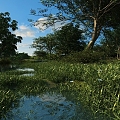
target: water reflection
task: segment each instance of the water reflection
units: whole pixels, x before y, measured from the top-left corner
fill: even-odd
[[[34,74],[32,73],[28,73],[20,75],[21,76],[34,76]]]
[[[30,68],[24,68],[20,69],[20,68],[16,70],[20,71],[24,71],[25,73],[25,71],[30,72],[34,72],[34,69]],[[32,73],[27,73],[20,75],[21,76],[34,76],[34,74]]]
[[[16,70],[21,71],[25,71],[34,72],[34,69],[30,68],[24,68],[20,69],[20,68]]]
[[[51,93],[45,93],[45,94],[37,96],[29,96],[31,97],[23,96],[20,100],[20,106],[17,108],[12,109],[6,116],[6,120],[38,120],[68,120],[74,116],[75,110],[76,105],[70,101],[67,101],[65,97],[64,98],[61,94]],[[4,120],[3,118],[2,120]]]
[[[18,100],[16,106],[16,103],[13,103],[12,107],[9,110],[5,116],[5,118],[0,119],[3,120],[109,120],[110,118],[105,117],[107,116],[99,115],[99,114],[95,117],[92,113],[92,111],[90,111],[83,107],[80,102],[73,102],[69,100],[61,94],[54,91],[50,92],[50,91],[41,94],[37,96],[25,96],[25,95]]]

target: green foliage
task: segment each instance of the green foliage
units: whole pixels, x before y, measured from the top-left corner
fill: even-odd
[[[48,58],[47,57],[47,53],[44,51],[34,51],[35,56],[39,57],[37,58],[41,60]]]
[[[55,31],[55,37],[57,41],[57,44],[55,48],[56,53],[60,55],[62,54],[67,55],[71,53],[72,52],[78,51],[82,51],[84,48],[86,44],[83,40],[84,40],[83,35],[82,36],[83,31],[78,28],[80,27],[76,25],[75,27],[71,22],[70,24],[68,24],[62,27],[61,30]]]
[[[66,20],[70,20],[76,23],[85,23],[82,25],[85,25],[87,27],[91,27],[93,22],[94,21],[90,18],[97,18],[97,20],[101,22],[101,24],[105,26],[109,26],[113,24],[111,24],[112,21],[115,25],[115,17],[118,22],[119,17],[118,19],[117,15],[119,14],[119,4],[119,0],[111,0],[103,1],[97,0],[99,1],[90,0],[92,1],[84,0],[79,0],[67,1],[67,2],[64,0],[55,0],[57,1],[52,0],[48,1],[49,0],[41,0],[41,2],[46,8],[46,9],[38,11],[39,13],[38,15],[42,15],[45,16],[45,15],[50,19],[49,17],[53,18],[51,20],[50,22],[52,22],[53,19],[54,21],[54,16],[52,17],[50,16],[51,12],[50,13],[47,13],[49,9],[47,8],[56,7],[58,10],[55,17],[59,20],[63,21]],[[31,10],[31,14],[36,15],[37,15],[37,13],[37,11],[33,10]],[[115,16],[113,19],[112,16]],[[118,11],[114,11],[117,10],[118,10]],[[46,13],[48,14],[43,14]],[[115,13],[117,14],[114,14]]]
[[[7,12],[3,13],[0,13],[0,57],[10,57],[10,56],[15,54],[16,52],[15,50],[17,49],[17,45],[16,47],[17,42],[21,42],[22,38],[23,37],[17,36],[16,35],[11,33],[11,31],[15,31],[17,28],[17,21],[13,20],[11,22],[11,18],[8,16],[11,15]]]
[[[120,97],[119,99],[120,91],[119,87],[120,89],[119,73],[119,63],[112,64],[110,63],[106,65],[91,65],[91,66],[86,73],[87,76],[87,73],[89,77],[85,79],[87,79],[88,88],[87,86],[86,88],[86,92],[84,92],[86,97],[85,99],[86,99],[89,105],[90,105],[96,116],[100,113],[108,116],[112,119],[120,119],[119,117],[120,113],[119,108],[120,102],[119,104]]]
[[[7,58],[5,59],[1,59],[0,61],[0,65],[9,65],[11,62],[11,60]]]
[[[104,28],[108,28],[109,29],[117,27],[120,23],[119,24],[120,18],[117,16],[120,16],[120,11],[119,6],[120,8],[119,0],[108,0],[104,1],[98,0],[97,1],[93,0],[67,0],[69,1],[61,0],[41,0],[41,3],[47,8],[45,9],[39,9],[38,12],[35,10],[31,10],[31,14],[34,15],[42,16],[47,18],[47,23],[43,25],[47,26],[45,27],[53,26],[54,24],[54,23],[62,21],[64,24],[67,20],[67,22],[72,22],[78,25],[78,24],[82,26],[87,35],[91,35],[92,32],[92,35],[88,45],[86,49],[91,49],[99,36],[100,36],[101,32]],[[51,10],[54,7],[58,9],[52,13]],[[41,21],[35,21],[35,24],[33,25],[38,25]],[[32,21],[31,21],[32,23],[34,22]],[[50,9],[50,13],[49,11]]]
[[[0,88],[0,111],[1,109],[0,116],[0,120],[2,116],[5,118],[5,115],[8,111],[9,113],[10,108],[13,104],[14,102],[18,103],[17,105],[16,103],[16,108],[19,104],[19,102],[20,101],[17,101],[19,97],[18,96],[17,94],[12,91],[8,90],[2,90],[4,89],[1,90]]]
[[[23,52],[24,53],[18,53],[15,55],[15,59],[20,60],[29,59],[30,57],[28,54]]]
[[[82,34],[83,32],[84,31],[80,30],[78,26],[74,26],[71,22],[71,24],[68,24],[64,26],[59,30],[55,31],[55,33],[53,34],[48,34],[44,37],[40,37],[35,39],[32,45],[33,48],[36,48],[35,54],[39,57],[42,56],[41,57],[44,55],[41,56],[41,53],[45,53],[45,52],[49,54],[51,59],[53,54],[57,54],[58,56],[62,54],[66,55],[71,53],[72,52],[79,51],[83,50],[86,44],[83,40],[84,39]]]
[[[45,88],[44,85],[47,85],[47,81],[58,83],[57,90],[61,93],[68,99],[72,100],[75,104],[75,102],[80,103],[90,110],[91,110],[91,114],[95,115],[94,116],[94,120],[98,120],[100,115],[100,119],[106,120],[106,116],[108,119],[115,120],[119,120],[120,118],[120,110],[119,108],[120,104],[119,99],[120,101],[120,79],[119,81],[120,75],[120,62],[118,61],[114,61],[113,63],[101,64],[87,64],[73,63],[73,64],[65,62],[49,61],[51,62],[33,63],[26,63],[21,66],[22,68],[26,67],[33,68],[35,71],[35,75],[31,77],[27,76],[19,76],[20,73],[17,71],[12,71],[1,73],[0,74],[0,108],[2,111],[2,115],[3,115],[5,111],[9,110],[12,103],[20,97],[20,96],[17,95],[30,95],[34,93],[35,95],[46,89]],[[13,94],[13,89],[15,89],[15,91]],[[69,82],[72,81],[74,82]],[[1,112],[0,115],[1,117]]]
[[[34,64],[34,66],[36,70],[40,68],[43,70],[39,70],[37,74],[40,75],[41,79],[46,79],[52,81],[53,81],[56,83],[64,82],[65,83],[71,81],[73,81],[73,85],[71,82],[72,85],[66,84],[65,88],[61,87],[61,92],[62,90],[64,94],[65,89],[68,93],[69,90],[69,94],[76,94],[76,100],[77,98],[79,102],[80,101],[82,100],[85,105],[92,110],[96,119],[97,120],[99,114],[118,119],[119,117],[119,90],[120,86],[119,77],[119,63],[117,63],[111,64],[113,63],[105,64],[75,64],[55,62],[49,63],[39,64],[38,66],[38,63],[36,67]],[[76,81],[84,82],[84,87],[83,85],[82,89]]]
[[[13,108],[17,108],[19,105],[19,101],[20,103],[19,99],[25,95],[30,95],[35,94],[33,95],[40,93],[45,90],[45,88],[46,82],[42,80],[39,80],[39,78],[32,78],[28,77],[20,76],[17,74],[14,75],[14,72],[10,73],[9,72],[5,73],[0,73],[0,111],[1,109],[0,114],[0,120],[2,116],[4,118],[6,119],[6,114]]]
[[[80,51],[82,52],[77,52],[65,57],[62,59],[64,61],[71,62],[75,63],[73,62],[78,63],[93,63],[98,62],[102,60],[105,60],[105,53],[103,52],[89,51]]]
[[[53,34],[47,34],[47,36],[43,37],[35,38],[32,45],[30,46],[36,49],[36,51],[45,51],[49,53],[50,55],[53,51],[54,53],[54,48],[56,44],[55,39]]]
[[[106,51],[106,54],[110,57],[116,57],[117,55],[117,50],[120,45],[120,41],[119,43],[120,39],[119,37],[120,33],[120,26],[118,26],[114,29],[110,30],[105,30],[104,33],[105,38],[103,40],[102,38],[101,45],[101,49],[102,51]]]

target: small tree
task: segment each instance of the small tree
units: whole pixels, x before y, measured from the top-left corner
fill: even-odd
[[[17,36],[14,34],[12,34],[12,31],[15,31],[17,28],[17,21],[13,20],[11,20],[10,16],[11,15],[7,12],[3,13],[0,13],[0,57],[3,58],[9,57],[15,54],[17,52],[14,50],[17,50],[17,42],[21,42],[22,38],[21,36]]]
[[[22,52],[24,53],[18,53],[16,54],[16,58],[19,60],[29,59],[31,57],[27,54],[29,53],[26,53]]]
[[[38,58],[42,59],[46,59],[47,57],[47,53],[44,51],[34,51],[34,53]]]
[[[32,45],[30,46],[37,49],[35,50],[38,52],[34,52],[38,54],[40,53],[37,51],[41,51],[39,52],[44,51],[45,51],[50,54],[51,57],[51,55],[54,51],[54,46],[55,48],[56,43],[55,39],[54,34],[48,34],[44,37],[35,38]]]

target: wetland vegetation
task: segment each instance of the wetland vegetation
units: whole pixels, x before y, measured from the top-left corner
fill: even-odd
[[[20,65],[17,69],[7,70],[3,72],[0,72],[0,115],[2,120],[16,119],[22,117],[22,119],[36,119],[40,118],[43,119],[47,119],[48,117],[52,120],[53,118],[58,120],[65,119],[75,120],[80,119],[88,120],[88,118],[92,120],[119,120],[120,118],[120,61],[116,61],[110,62],[103,64],[99,63],[82,64],[84,63],[73,63],[53,61],[49,61],[47,62],[25,62]],[[28,74],[27,77],[21,74]],[[34,74],[34,75],[29,76],[29,74]],[[26,103],[30,103],[27,106]],[[31,105],[34,108],[30,108]],[[29,68],[31,69],[24,69]],[[40,115],[39,110],[41,113]],[[17,116],[17,118],[14,117]]]

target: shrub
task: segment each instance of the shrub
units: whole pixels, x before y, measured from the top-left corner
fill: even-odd
[[[0,65],[7,65],[11,64],[11,63],[10,59],[1,59],[0,61]]]
[[[80,52],[74,53],[64,58],[63,61],[72,62],[85,63],[89,63],[100,62],[98,61],[103,60],[107,57],[105,57],[105,53],[103,52],[89,51],[84,51]]]

